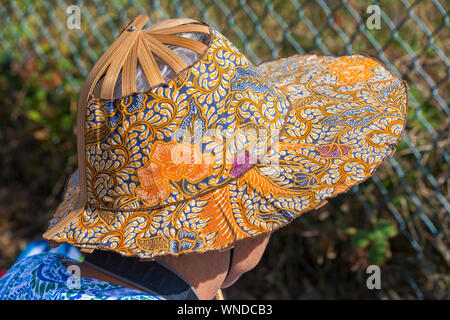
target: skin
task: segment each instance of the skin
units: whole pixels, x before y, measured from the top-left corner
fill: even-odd
[[[235,245],[233,257],[233,263],[228,273],[230,254],[230,250],[222,251],[212,251],[200,254],[191,254],[179,257],[171,256],[164,256],[159,259],[166,263],[179,272],[194,286],[201,299],[212,299],[220,288],[227,288],[237,281],[241,275],[253,269],[259,262],[263,254],[269,240],[270,234],[264,234],[259,236],[238,241]]]
[[[178,256],[164,256],[159,258],[160,261],[170,266],[184,276],[194,287],[202,300],[213,299],[220,288],[227,288],[237,281],[241,275],[253,269],[259,262],[264,252],[270,237],[269,232],[258,236],[238,241],[235,245],[232,265],[228,272],[230,257],[230,250],[222,251],[211,251],[204,253],[194,253]],[[94,278],[123,286],[133,287],[115,278],[105,274],[85,264],[80,263],[81,277]]]

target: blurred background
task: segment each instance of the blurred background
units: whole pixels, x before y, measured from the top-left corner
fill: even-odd
[[[299,53],[313,53],[321,55],[338,55],[362,53],[375,57],[397,76],[405,79],[409,87],[409,111],[406,131],[393,157],[377,170],[375,176],[318,210],[307,213],[273,235],[261,263],[224,293],[227,298],[240,299],[449,299],[450,273],[449,229],[450,223],[449,153],[450,131],[449,109],[450,75],[449,67],[450,29],[449,0],[424,0],[374,1],[226,0],[158,1],[144,0],[78,1],[74,0],[0,1],[0,270],[9,268],[27,243],[40,237],[61,197],[65,181],[76,168],[75,118],[77,97],[84,79],[97,60],[125,26],[139,13],[147,13],[153,23],[165,18],[182,17],[197,18],[212,24],[234,43],[255,64],[271,59]],[[375,263],[381,267],[381,290],[368,290],[366,267]],[[79,29],[75,15],[79,8]]]

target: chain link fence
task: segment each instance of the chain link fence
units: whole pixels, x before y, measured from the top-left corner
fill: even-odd
[[[3,66],[0,81],[2,105],[9,105],[0,115],[1,178],[3,187],[0,191],[0,232],[8,227],[18,229],[20,238],[30,239],[39,234],[57,201],[64,180],[76,164],[72,128],[75,122],[76,95],[89,71],[103,52],[134,16],[146,12],[153,23],[165,18],[188,17],[200,19],[214,26],[233,42],[254,64],[297,53],[327,55],[364,53],[381,61],[397,76],[405,80],[409,87],[409,106],[407,128],[394,156],[379,169],[374,177],[343,196],[332,200],[323,209],[305,215],[273,236],[267,252],[259,267],[226,292],[230,298],[375,298],[448,299],[450,276],[448,270],[450,255],[448,244],[450,210],[449,167],[450,113],[449,109],[450,75],[448,53],[450,46],[449,2],[445,0],[399,1],[322,0],[312,1],[288,0],[229,0],[156,1],[144,0],[78,1],[74,0],[2,1],[0,5],[0,60]],[[20,141],[13,145],[17,132],[29,129],[29,121],[34,121],[32,125],[33,139],[45,143],[50,153],[41,155],[32,166],[45,166],[50,156],[64,158],[49,172],[13,173],[22,170],[22,162],[32,161],[32,155],[18,164],[17,153],[23,146]],[[48,185],[43,203],[13,209],[9,204],[16,179],[20,188],[26,188],[28,177],[42,177],[39,183]],[[384,223],[393,228],[388,241],[380,250],[368,241],[358,242],[362,235],[369,235]],[[382,290],[367,290],[365,267],[375,261],[382,266]],[[41,220],[10,218],[14,211],[31,209],[43,216]],[[35,76],[38,86],[45,91],[33,91],[37,102],[28,99],[31,89],[15,90],[28,82],[31,75]],[[68,28],[68,19],[75,19],[79,9],[79,27]],[[37,227],[31,229],[22,227],[28,221],[34,221]],[[18,78],[17,85],[11,86],[11,77]],[[54,96],[66,96],[67,100],[55,100]],[[49,126],[45,122],[47,117],[55,120]],[[21,118],[27,126],[16,124]]]

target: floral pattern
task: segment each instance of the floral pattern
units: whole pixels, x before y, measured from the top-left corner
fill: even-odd
[[[195,183],[203,180],[213,174],[213,167],[214,155],[206,153],[204,155],[197,144],[170,142],[163,142],[157,141],[152,147],[152,151],[147,165],[138,169],[137,172],[140,184],[136,192],[139,199],[147,205],[152,206],[167,198],[169,189],[169,181],[180,181],[184,179],[189,183]]]
[[[66,223],[51,239],[72,244],[84,249],[102,249],[145,258],[168,254],[174,255],[230,248],[238,240],[278,229],[303,213],[319,206],[332,197],[367,179],[383,161],[393,153],[393,147],[400,137],[405,126],[407,107],[407,87],[378,62],[360,55],[341,57],[298,55],[264,63],[256,68],[250,65],[238,50],[216,31],[209,52],[199,63],[165,87],[110,102],[93,101],[89,104],[86,122],[88,203],[80,214]],[[176,164],[168,160],[169,151],[180,154],[190,148],[193,159],[206,155],[214,159],[212,163]],[[70,191],[55,214],[56,220],[73,206],[73,190],[79,188],[72,177]],[[223,130],[246,129],[229,144],[224,145],[218,135],[205,133]],[[174,141],[168,138],[180,128],[190,133],[187,140],[176,132]],[[249,133],[256,129],[265,133],[263,143]]]

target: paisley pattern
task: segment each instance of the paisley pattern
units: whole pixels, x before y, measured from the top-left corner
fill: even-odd
[[[11,268],[0,280],[0,300],[161,300],[162,298],[158,296],[140,292],[136,290],[95,279],[85,278],[80,278],[79,284],[76,289],[68,286],[69,279],[72,275],[62,263],[64,257],[50,252],[39,253],[26,258],[15,263]]]
[[[236,241],[280,228],[306,211],[320,206],[326,199],[341,193],[368,178],[381,163],[390,155],[405,126],[407,107],[407,87],[378,62],[360,55],[342,57],[294,56],[264,63],[255,69],[219,32],[215,31],[211,49],[201,62],[168,86],[110,102],[91,102],[88,110],[86,129],[89,203],[79,215],[70,221],[51,239],[72,244],[88,250],[97,248],[145,258],[152,258],[158,255],[208,251],[232,247]],[[224,145],[217,134],[207,135],[208,130],[217,133],[221,129],[244,129],[245,134],[235,137],[234,143]],[[72,177],[70,190],[55,215],[55,220],[73,206],[73,192],[79,187]],[[173,152],[179,155],[187,153],[197,166],[187,162],[181,164],[167,158]],[[169,138],[178,129],[189,131],[188,140],[175,133],[174,141]],[[213,160],[200,163],[200,155]]]
[[[247,150],[257,157],[263,157],[267,151],[264,147],[269,136],[262,140],[252,136],[248,126],[260,127],[267,133],[275,135],[280,131],[289,106],[286,96],[279,90],[272,88],[239,51],[219,33],[213,30],[211,46],[201,60],[190,69],[165,85],[144,93],[113,100],[97,100],[89,102],[85,121],[86,143],[88,205],[100,208],[139,210],[163,206],[192,198],[197,195],[224,185],[234,178],[232,170],[232,159]],[[194,159],[191,170],[203,172],[206,161],[210,168],[202,175],[188,179],[186,174],[193,172],[183,170],[180,166],[168,164],[177,160],[166,157],[163,164],[153,156],[162,144],[170,145],[175,151],[188,143],[194,145],[193,150],[209,159]],[[155,175],[155,183],[159,185],[159,190],[142,187],[143,170]],[[203,168],[192,169],[198,166]]]

